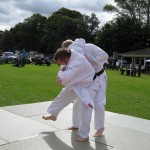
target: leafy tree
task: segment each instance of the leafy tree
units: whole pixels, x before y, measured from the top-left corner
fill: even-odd
[[[39,14],[35,14],[30,17],[24,20],[25,21],[21,24],[20,29],[20,31],[22,35],[21,35],[22,37],[20,42],[18,43],[20,43],[20,47],[25,47],[27,49],[32,50],[36,50],[40,52],[42,52],[44,47],[44,46],[41,41],[41,40],[45,33],[45,27],[47,22],[47,18],[42,16]],[[19,31],[18,29],[17,31]]]
[[[97,31],[99,30],[99,25],[98,27],[99,22],[98,19],[95,14],[91,14],[91,17],[82,15],[80,12],[74,10],[70,10],[65,8],[62,8],[57,11],[47,18],[39,14],[33,14],[32,16],[27,18],[21,23],[16,24],[15,27],[11,28],[10,31],[5,32],[1,34],[0,39],[0,46],[5,49],[7,50],[9,48],[16,50],[20,50],[25,49],[28,51],[32,50],[45,53],[54,53],[55,50],[59,47],[60,47],[62,42],[67,39],[71,39],[73,40],[80,37],[84,38],[86,41],[90,42],[94,42],[97,35]]]
[[[107,23],[103,26],[101,30],[100,29],[98,33],[97,36],[98,34],[97,42],[96,44],[106,51],[111,57],[113,51],[116,51],[116,45],[115,47],[116,40],[115,36],[116,28],[115,23],[111,21],[112,22]]]
[[[94,13],[92,13],[91,16],[85,15],[83,15],[85,25],[88,31],[90,37],[91,37],[90,41],[93,42],[95,42],[97,35],[98,30],[99,32],[99,24],[100,22]]]
[[[21,50],[24,49],[30,50],[43,51],[43,48],[45,48],[45,45],[42,44],[41,40],[45,33],[45,27],[47,22],[47,18],[42,16],[39,14],[35,14],[30,17],[26,19],[25,19],[23,23],[19,23],[14,26],[16,27],[11,28],[10,31],[4,33],[2,40],[3,46],[5,49],[9,49],[6,47],[4,47],[5,42],[7,42],[7,45],[13,49]],[[9,40],[10,41],[9,39],[11,39],[11,44],[10,44]],[[6,38],[7,36],[8,38],[7,40]]]
[[[116,18],[116,20],[111,22],[104,25],[99,33],[99,39],[98,43],[100,43],[102,48],[107,50],[106,51],[111,55],[113,54],[111,53],[115,51],[122,52],[128,51],[132,50],[142,48],[145,46],[144,36],[142,36],[143,32],[142,27],[141,29],[141,24],[135,24],[133,20],[128,17],[123,16],[121,17]]]
[[[0,45],[1,48],[4,52],[7,48],[8,51],[13,51],[13,41],[11,35],[11,33],[9,31],[5,30],[5,32],[3,32],[2,36],[1,34]]]
[[[115,6],[114,6],[110,4],[111,5],[107,5],[104,7],[104,11],[112,13],[116,13],[119,16],[127,16],[135,21],[141,22],[144,17],[142,16],[144,11],[145,1],[141,0],[115,0],[115,1],[117,5]]]
[[[109,24],[109,29],[107,28],[108,24],[102,28],[100,37],[104,40],[103,41],[102,43],[105,43],[106,39],[106,36],[108,39],[108,35],[113,33],[112,39],[110,39],[111,41],[112,46],[109,46],[109,49],[112,53],[112,51],[116,51],[121,52],[133,50],[142,48],[146,46],[147,40],[149,36],[148,13],[149,6],[146,0],[115,0],[116,4],[115,6],[113,5],[107,5],[104,7],[104,11],[111,13],[115,13],[116,14],[116,18],[114,19],[113,23]],[[107,33],[106,30],[103,29],[107,29]]]
[[[61,9],[56,12],[55,12],[48,18],[47,25],[48,30],[47,34],[47,38],[49,38],[49,45],[51,49],[55,50],[59,47],[60,47],[62,42],[67,39],[73,39],[73,40],[78,37],[88,38],[89,36],[88,29],[86,29],[85,22],[84,22],[82,14],[76,11],[67,9],[65,8],[61,8]]]

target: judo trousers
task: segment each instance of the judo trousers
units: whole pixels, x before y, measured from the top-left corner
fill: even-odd
[[[100,85],[95,97],[94,102],[95,107],[94,110],[94,125],[96,130],[98,130],[102,128],[104,128],[105,114],[106,95],[107,81],[107,76],[105,72],[99,76],[96,77],[99,79]],[[80,108],[79,110],[80,104],[79,99],[76,99],[73,104],[73,108],[72,121],[72,126],[78,128],[79,128],[80,116]]]
[[[48,113],[53,115],[57,117],[62,109],[64,108],[71,103],[75,101],[74,100],[78,99],[77,95],[75,94],[73,90],[69,90],[68,88],[64,88],[60,93],[53,101],[47,110]],[[79,99],[78,104],[79,104],[78,108],[80,113],[79,114],[79,132],[79,136],[83,138],[87,138],[89,135],[90,129],[90,125],[92,113],[92,109],[89,107]],[[97,91],[93,88],[91,88],[89,92],[90,92],[90,96],[94,99],[96,95]]]

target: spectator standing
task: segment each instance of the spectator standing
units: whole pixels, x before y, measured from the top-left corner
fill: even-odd
[[[23,49],[21,54],[22,56],[22,63],[23,67],[25,67],[27,54],[25,50],[26,49]]]
[[[138,67],[138,77],[142,76],[141,75],[141,64],[139,64]]]

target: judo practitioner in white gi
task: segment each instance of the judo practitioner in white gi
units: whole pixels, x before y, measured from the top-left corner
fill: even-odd
[[[49,114],[52,114],[49,116],[43,116],[42,118],[46,120],[51,120],[56,121],[57,117],[61,110],[76,99],[79,99],[79,107],[78,107],[80,111],[79,118],[79,133],[80,137],[76,140],[82,142],[88,140],[89,133],[90,129],[90,124],[92,112],[92,110],[95,106],[94,107],[93,99],[94,99],[100,84],[98,79],[93,80],[93,79],[95,72],[94,68],[92,66],[83,55],[81,55],[75,51],[62,48],[63,49],[58,49],[54,56],[55,61],[59,64],[64,65],[62,69],[58,72],[58,77],[57,82],[65,86],[65,87],[60,93],[53,101],[47,110]]]
[[[106,63],[108,59],[108,54],[100,48],[95,45],[90,43],[86,43],[84,39],[80,38],[81,39],[76,39],[75,41],[69,40],[67,40],[62,43],[62,47],[67,47],[71,49],[73,49],[77,52],[85,56],[90,63],[91,63],[95,70],[96,73],[94,77],[99,79],[100,86],[94,100],[95,109],[94,118],[96,132],[93,137],[97,137],[101,136],[104,130],[105,109],[106,99],[106,92],[107,80],[107,76],[103,68],[104,63]],[[79,112],[80,114],[78,107],[79,109],[79,100],[75,100],[73,104],[73,111],[72,122],[72,126],[67,129],[72,130],[74,130],[78,128],[79,126]]]

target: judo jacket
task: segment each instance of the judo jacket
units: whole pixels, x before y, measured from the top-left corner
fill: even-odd
[[[72,49],[73,49],[80,54],[85,56],[92,65],[94,68],[96,73],[102,70],[103,68],[104,63],[107,63],[108,58],[108,54],[103,50],[97,46],[93,44],[89,43],[86,43],[84,39],[80,38],[81,39],[77,39],[68,47]]]
[[[69,89],[74,91],[80,100],[84,102],[85,104],[89,106],[89,104],[93,106],[91,107],[94,107],[93,99],[91,98],[90,93],[90,86],[93,82],[93,79],[95,72],[94,68],[92,66],[83,55],[81,55],[73,50],[71,48],[71,55],[69,61],[65,67],[67,67],[64,69],[59,71],[58,73],[58,77],[61,81],[61,84],[68,88]]]

